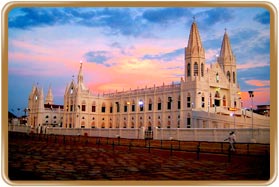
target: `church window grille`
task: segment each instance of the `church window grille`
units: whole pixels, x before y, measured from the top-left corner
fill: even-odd
[[[106,107],[104,102],[102,105],[101,112],[104,113],[105,113]]]
[[[149,99],[148,110],[151,111],[152,109],[152,101],[153,100]]]
[[[168,120],[167,128],[170,128],[171,126],[171,122],[169,121]]]
[[[205,106],[205,98],[204,95],[201,99],[202,104],[202,108],[206,107]]]
[[[187,75],[188,77],[191,76],[191,64],[189,62],[187,65]]]
[[[157,109],[160,110],[161,110],[162,106],[161,105],[161,99],[159,97],[158,102],[158,104]]]
[[[169,111],[171,108],[172,97],[168,97],[167,108]]]
[[[86,111],[86,105],[82,105],[82,111]]]
[[[229,82],[231,82],[231,78],[230,73],[231,72],[227,71],[227,78]]]
[[[92,107],[92,112],[96,112],[96,106],[94,104]]]
[[[198,76],[198,63],[196,61],[194,64],[194,76]]]
[[[187,128],[191,128],[191,119],[190,114],[188,114],[187,119]]]
[[[203,78],[204,74],[204,63],[202,63],[201,66],[201,75]]]
[[[236,72],[233,72],[233,82],[234,84],[236,80],[235,73]]]
[[[124,108],[124,112],[127,112],[128,111],[128,107],[126,103],[125,102]]]
[[[191,97],[189,95],[187,98],[187,108],[190,108],[191,106]]]
[[[216,82],[219,83],[219,75],[220,74],[216,73]]]
[[[131,108],[132,112],[135,112],[135,101],[133,99],[132,103],[132,107]]]
[[[118,112],[120,112],[120,109],[119,102],[114,102],[116,103],[117,111]]]

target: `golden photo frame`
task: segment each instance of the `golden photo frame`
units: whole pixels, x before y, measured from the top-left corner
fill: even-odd
[[[278,15],[276,9],[273,4],[266,2],[255,2],[251,1],[243,2],[236,2],[232,1],[226,2],[202,1],[198,2],[178,1],[111,1],[73,2],[62,2],[58,1],[48,2],[33,2],[10,2],[5,5],[2,10],[2,93],[2,151],[2,177],[5,183],[12,185],[34,185],[38,186],[49,185],[60,185],[67,186],[77,185],[106,186],[121,186],[132,185],[139,186],[143,185],[150,186],[182,186],[191,185],[195,186],[212,185],[269,185],[274,182],[274,181],[277,176],[277,151],[277,101],[277,68],[278,57],[277,53],[278,49],[278,27],[277,23]],[[183,180],[150,180],[146,181],[128,180],[122,181],[114,180],[108,181],[100,180],[92,181],[88,180],[52,181],[11,181],[8,176],[8,95],[8,67],[9,63],[8,58],[8,15],[11,10],[18,7],[136,7],[189,7],[232,7],[237,8],[246,7],[258,7],[267,9],[270,14],[270,179],[266,181],[262,180],[257,181],[243,180],[222,181],[210,180],[201,181]]]

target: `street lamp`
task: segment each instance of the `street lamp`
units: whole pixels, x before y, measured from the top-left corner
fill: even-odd
[[[235,112],[233,113],[231,113],[230,116],[233,117],[234,123],[234,131],[236,129],[235,124]]]
[[[252,140],[254,140],[254,138],[253,133],[254,135],[253,130],[253,103],[254,91],[249,91],[248,90],[249,96],[251,99],[251,105],[252,103],[251,109],[252,115],[251,113],[251,117],[252,121],[251,119],[252,123]]]

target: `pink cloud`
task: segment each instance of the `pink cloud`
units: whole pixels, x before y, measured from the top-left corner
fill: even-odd
[[[270,88],[259,88],[254,90],[253,104],[253,108],[256,108],[256,105],[270,104]],[[252,102],[248,92],[241,92],[241,98],[243,102],[243,107],[250,108],[251,108],[252,104]]]
[[[266,86],[270,86],[270,80],[249,80],[245,81],[246,83],[251,85],[261,87]]]

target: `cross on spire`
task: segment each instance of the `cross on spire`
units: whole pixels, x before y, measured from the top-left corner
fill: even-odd
[[[195,22],[196,16],[191,17],[193,18],[193,22]]]
[[[74,79],[74,75],[72,75],[72,79]]]
[[[224,29],[226,34],[227,31],[227,28]]]

